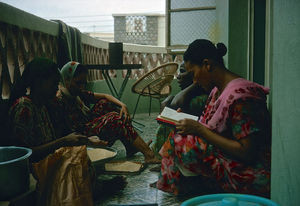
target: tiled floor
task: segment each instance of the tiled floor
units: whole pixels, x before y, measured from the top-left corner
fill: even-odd
[[[150,171],[148,170],[156,165],[150,165],[138,175],[126,175],[128,184],[125,189],[121,192],[115,195],[108,196],[101,199],[96,205],[98,206],[130,204],[134,205],[149,204],[154,204],[166,206],[180,205],[181,202],[188,198],[186,197],[176,197],[171,194],[166,193],[156,189],[149,186],[150,183],[157,181],[159,173]],[[141,136],[146,142],[151,139],[154,141],[155,139],[155,132],[158,125],[155,119],[158,113],[152,113],[150,118],[148,114],[140,114],[136,115],[135,120],[145,124],[144,131]],[[117,159],[125,159],[125,150],[121,142],[117,141],[112,147],[118,151]],[[137,161],[143,161],[143,156],[141,153],[137,153],[134,157],[129,160]],[[104,175],[100,174],[98,178],[104,178],[102,179],[113,177],[110,175]]]

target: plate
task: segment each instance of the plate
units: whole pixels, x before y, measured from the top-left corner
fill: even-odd
[[[92,164],[102,164],[107,162],[115,158],[117,154],[117,151],[114,149],[106,147],[87,147],[87,149],[88,155],[92,162]]]
[[[119,175],[126,174],[140,174],[140,172],[144,170],[145,166],[144,164],[140,162],[130,161],[112,161],[108,163],[103,164],[105,165],[104,166],[105,173],[114,174],[121,174]]]

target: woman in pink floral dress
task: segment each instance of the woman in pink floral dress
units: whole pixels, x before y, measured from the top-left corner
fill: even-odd
[[[269,89],[250,81],[244,79],[226,69],[222,57],[226,54],[227,50],[224,44],[220,43],[216,46],[207,40],[199,39],[190,44],[184,55],[184,59],[187,70],[193,72],[194,79],[194,83],[199,84],[207,91],[211,91],[204,111],[199,120],[199,121],[188,119],[181,120],[176,126],[176,132],[165,143],[160,151],[162,158],[162,163],[160,176],[156,186],[158,189],[176,194],[182,193],[183,189],[178,185],[183,185],[184,176],[200,176],[203,181],[199,188],[211,185],[217,186],[219,191],[237,193],[242,193],[253,194],[268,197],[270,192],[270,124],[269,115],[266,104],[266,99]]]

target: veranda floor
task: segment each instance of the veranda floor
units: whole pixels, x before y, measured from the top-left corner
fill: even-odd
[[[97,206],[116,205],[137,205],[154,204],[166,206],[171,206],[180,205],[182,202],[191,197],[181,196],[177,197],[171,194],[163,192],[149,186],[153,182],[157,181],[159,173],[148,170],[156,165],[149,165],[140,174],[136,175],[126,175],[128,184],[125,189],[117,194],[105,197],[99,200],[96,204]],[[140,133],[141,137],[147,142],[149,140],[155,140],[155,134],[158,124],[155,119],[158,114],[153,112],[149,117],[149,113],[143,114],[137,114],[134,119],[144,124],[143,133]],[[114,159],[121,160],[126,160],[125,149],[120,141],[118,141],[111,147],[118,151],[118,156]],[[143,156],[141,153],[137,153],[134,157],[129,159],[135,161],[143,161]],[[113,177],[111,175],[107,175],[99,174],[99,178],[104,179]]]

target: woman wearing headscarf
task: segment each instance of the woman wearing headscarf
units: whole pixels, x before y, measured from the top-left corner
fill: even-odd
[[[57,130],[52,123],[47,107],[48,103],[52,101],[55,97],[60,79],[60,74],[57,65],[51,60],[44,58],[35,58],[26,65],[20,80],[17,81],[11,93],[10,100],[11,106],[9,114],[13,140],[14,145],[28,147],[32,149],[32,155],[30,159],[33,174],[37,181],[37,205],[62,205],[66,204],[79,205],[93,205],[92,194],[92,177],[89,172],[89,161],[86,149],[84,145],[88,143],[88,138],[84,135],[76,133],[61,135],[62,130]],[[73,183],[72,178],[77,178],[77,184]],[[76,175],[77,174],[84,174],[84,176]]]
[[[215,46],[210,40],[198,39],[191,43],[184,54],[185,65],[187,70],[193,73],[194,83],[200,84],[207,92],[211,91],[206,104],[205,110],[198,121],[187,119],[181,120],[176,126],[177,132],[167,140],[160,151],[162,158],[162,163],[160,176],[156,186],[158,189],[176,194],[183,192],[185,188],[189,188],[189,183],[183,181],[189,179],[200,179],[200,185],[192,187],[194,191],[200,191],[212,185],[217,192],[225,192],[253,194],[268,197],[270,190],[270,124],[269,115],[266,104],[266,96],[269,92],[269,89],[258,84],[242,78],[226,69],[222,58],[226,53],[227,50],[224,44],[219,43]]]
[[[66,134],[67,130],[58,130],[54,127],[50,118],[50,115],[47,109],[47,105],[55,99],[55,97],[60,79],[60,74],[57,65],[51,60],[44,58],[35,58],[25,66],[25,68],[20,80],[15,83],[10,96],[10,103],[11,107],[9,113],[14,143],[21,146],[27,146],[33,149],[32,159],[36,160],[40,160],[50,153],[62,146],[81,145],[86,144],[88,140],[85,135],[76,133]]]
[[[80,63],[72,61],[65,64],[61,70],[62,82],[58,95],[57,95],[60,102],[63,106],[69,121],[68,122],[69,126],[75,131],[79,131],[88,136],[98,136],[100,139],[108,142],[108,146],[112,146],[116,140],[120,140],[124,144],[128,157],[139,151],[143,153],[146,163],[155,163],[159,162],[155,157],[154,153],[138,134],[133,127],[131,123],[127,107],[124,103],[110,95],[101,93],[95,93],[90,91],[86,91],[85,88],[87,81],[87,77],[88,71],[86,67]],[[90,110],[89,106],[94,103],[94,105]]]

